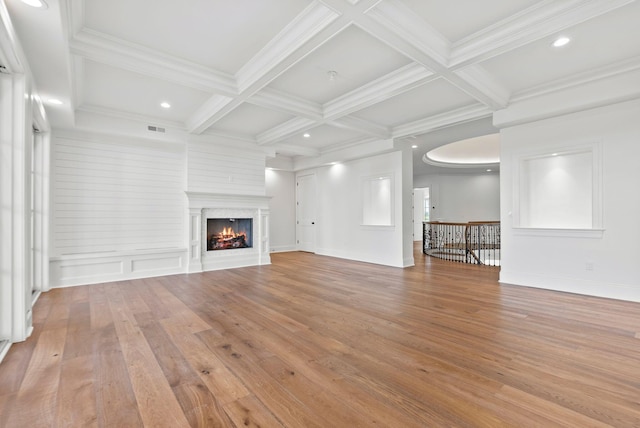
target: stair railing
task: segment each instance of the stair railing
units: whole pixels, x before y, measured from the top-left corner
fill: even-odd
[[[446,260],[480,265],[495,266],[500,266],[500,221],[475,221],[466,223],[436,222],[423,222],[423,252],[428,255]]]

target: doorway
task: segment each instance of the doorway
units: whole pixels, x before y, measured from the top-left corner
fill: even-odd
[[[296,180],[296,232],[297,250],[315,253],[316,247],[316,174],[299,175]]]

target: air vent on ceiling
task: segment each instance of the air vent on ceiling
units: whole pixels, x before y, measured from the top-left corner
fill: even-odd
[[[165,133],[165,128],[154,126],[149,125],[148,127],[147,127],[149,131],[156,132]]]

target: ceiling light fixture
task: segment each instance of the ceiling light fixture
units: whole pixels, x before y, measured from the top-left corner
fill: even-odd
[[[555,47],[561,47],[567,45],[571,40],[570,38],[563,36],[561,36],[554,41],[552,45]]]
[[[306,138],[310,138],[311,135],[308,133],[306,133],[302,135],[304,136],[302,137]]]
[[[337,72],[332,70],[328,71],[327,73],[329,81],[335,81],[337,76]]]
[[[419,146],[416,145],[412,145],[412,148],[415,149]]]
[[[50,98],[46,101],[50,104],[55,105],[61,105],[64,103],[60,100],[55,98]]]
[[[162,102],[160,105],[162,108],[168,109],[172,106],[167,102]]]
[[[45,1],[43,0],[20,0],[24,3],[32,7],[45,9],[48,7]]]

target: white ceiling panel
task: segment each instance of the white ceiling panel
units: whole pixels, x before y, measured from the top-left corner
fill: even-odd
[[[443,79],[438,79],[408,92],[403,93],[355,113],[354,116],[376,123],[391,127],[421,119],[465,106],[477,103],[474,99]]]
[[[215,124],[214,130],[245,135],[250,135],[254,137],[259,134],[285,122],[295,117],[275,110],[264,108],[250,104],[245,103],[227,115]]]
[[[455,42],[468,36],[529,7],[539,2],[539,0],[486,0],[480,1],[458,0],[400,0],[408,7],[443,35],[451,42]]]
[[[88,28],[162,52],[228,73],[233,74],[261,49],[295,17],[310,4],[310,0],[271,0],[267,1],[241,0],[226,1],[218,0],[190,0],[186,1],[166,0],[85,0],[84,5],[85,24]]]
[[[270,84],[270,87],[307,99],[314,102],[323,104],[405,65],[410,63],[409,59],[358,28],[354,26],[350,26],[323,45]],[[329,71],[336,71],[335,79],[330,80]]]
[[[640,43],[637,34],[640,24],[640,2],[636,2],[612,12],[563,31],[489,60],[482,64],[485,69],[513,93],[541,84],[607,66],[630,57],[640,56]],[[571,43],[559,48],[552,47],[552,42],[560,35],[570,37]],[[604,28],[615,29],[615,31],[600,31]]]
[[[179,122],[183,122],[203,103],[211,96],[207,93],[135,73],[85,60],[84,69],[84,84],[83,93],[84,103],[91,106],[98,106],[105,109],[140,115]],[[167,102],[171,104],[171,109],[164,109],[159,105],[163,102]]]

